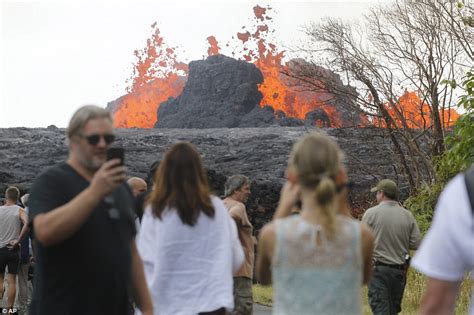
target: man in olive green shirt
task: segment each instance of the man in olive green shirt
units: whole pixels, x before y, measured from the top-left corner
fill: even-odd
[[[373,254],[374,266],[373,276],[368,286],[369,303],[374,314],[398,314],[401,310],[401,303],[406,282],[406,274],[405,257],[409,254],[409,250],[413,250],[417,249],[420,242],[420,233],[416,222],[411,212],[403,208],[398,201],[398,188],[395,182],[389,179],[385,179],[379,182],[377,186],[371,189],[371,192],[376,192],[376,196],[378,205],[367,210],[364,214],[362,221],[371,227],[375,236],[375,246]]]

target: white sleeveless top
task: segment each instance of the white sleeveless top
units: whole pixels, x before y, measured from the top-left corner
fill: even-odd
[[[310,314],[362,314],[361,292],[363,268],[360,226],[358,221],[342,216],[337,216],[337,228],[335,238],[330,241],[326,236],[321,226],[312,224],[304,220],[298,215],[276,221],[276,244],[272,269],[274,296],[273,313],[278,315],[295,314],[303,315]]]

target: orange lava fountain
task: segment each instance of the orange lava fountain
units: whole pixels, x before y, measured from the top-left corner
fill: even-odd
[[[241,32],[237,33],[237,37],[242,43],[242,48],[237,54],[243,56],[240,58],[248,62],[253,62],[261,71],[264,77],[264,82],[258,87],[263,96],[260,106],[270,106],[276,111],[282,111],[289,117],[304,119],[307,113],[319,108],[325,111],[329,117],[333,127],[340,127],[342,124],[342,119],[340,114],[332,106],[325,103],[334,96],[329,93],[324,93],[305,91],[299,91],[291,87],[289,80],[283,73],[288,72],[289,65],[283,61],[285,55],[285,51],[280,51],[274,43],[270,42],[270,36],[274,31],[271,25],[272,19],[267,13],[273,9],[270,7],[263,8],[259,6],[254,6],[254,23],[253,30],[250,32],[243,27]]]
[[[152,128],[158,119],[157,112],[159,105],[170,97],[177,97],[182,91],[184,87],[188,70],[188,65],[177,60],[175,49],[166,45],[155,22],[152,26],[153,32],[151,38],[147,40],[146,47],[142,50],[136,50],[135,54],[137,61],[134,67],[134,73],[131,82],[131,86],[127,89],[128,94],[119,99],[119,105],[117,109],[114,113],[114,118],[115,126],[119,128],[130,128],[134,127],[145,128]]]
[[[239,46],[231,53],[235,58],[254,63],[261,71],[265,81],[259,85],[259,89],[263,96],[260,106],[271,106],[276,112],[281,111],[288,117],[304,119],[308,113],[317,109],[324,111],[329,118],[331,127],[340,127],[345,125],[340,112],[328,102],[335,96],[329,93],[306,91],[299,91],[292,87],[288,78],[282,74],[288,72],[289,64],[283,61],[286,51],[280,51],[275,44],[270,41],[271,34],[276,31],[271,27],[272,19],[268,14],[272,9],[271,7],[261,7],[257,5],[254,9],[253,25],[249,31],[244,25],[241,31],[235,35]],[[152,128],[158,120],[157,111],[161,103],[165,101],[170,97],[177,97],[182,91],[188,75],[188,65],[177,60],[176,48],[167,46],[155,22],[152,26],[153,32],[144,49],[135,51],[136,61],[132,78],[129,82],[130,86],[127,90],[127,94],[116,101],[113,113],[116,127],[123,128],[139,127],[144,128]],[[421,101],[415,92],[406,92],[399,100],[402,110],[400,114],[407,120],[409,128],[422,128],[430,125],[429,113],[424,112],[430,108],[426,103]],[[207,52],[209,56],[219,54],[221,49],[217,39],[210,35],[207,39],[209,46]],[[440,114],[446,126],[451,126],[459,116],[454,110],[447,110]],[[384,128],[384,122],[376,119],[370,122],[366,115],[358,114],[362,125],[377,125]],[[397,118],[397,112],[387,107],[391,115]],[[400,116],[395,120],[401,124]]]

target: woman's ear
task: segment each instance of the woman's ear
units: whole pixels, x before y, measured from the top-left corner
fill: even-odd
[[[294,184],[298,183],[298,177],[294,168],[292,167],[288,167],[286,171],[286,176],[289,182],[292,182],[290,183]]]

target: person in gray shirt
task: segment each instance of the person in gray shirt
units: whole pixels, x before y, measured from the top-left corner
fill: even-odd
[[[394,181],[387,179],[382,179],[370,192],[376,192],[376,197],[378,205],[369,209],[364,213],[362,221],[372,228],[375,236],[375,246],[373,254],[374,266],[373,275],[368,285],[368,300],[373,313],[376,315],[381,314],[387,315],[398,314],[401,310],[401,304],[406,281],[406,272],[407,268],[406,257],[408,257],[409,251],[417,249],[420,242],[420,232],[416,221],[411,212],[403,208],[398,201],[398,187]]]

